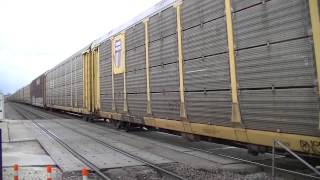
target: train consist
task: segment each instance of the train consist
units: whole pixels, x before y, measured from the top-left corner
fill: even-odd
[[[244,144],[257,149],[262,150],[270,148],[274,139],[280,140],[296,152],[320,156],[319,92],[320,82],[320,45],[319,0],[313,0],[214,0],[186,0],[182,1],[164,0],[123,26],[112,31],[105,36],[96,40],[55,67],[51,69],[11,96],[10,99],[38,106],[79,113],[84,115],[110,119],[114,121],[130,124],[138,124],[180,132],[188,137],[206,137]]]

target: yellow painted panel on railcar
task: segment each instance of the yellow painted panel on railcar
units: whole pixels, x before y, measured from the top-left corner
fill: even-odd
[[[112,43],[113,49],[112,47],[113,52],[114,53],[112,53],[114,57],[112,59],[112,68],[113,74],[120,74],[125,72],[125,35],[126,34],[122,33],[113,38]]]
[[[313,154],[320,155],[320,137],[309,136],[277,132],[273,132],[258,130],[245,129],[230,127],[219,126],[215,125],[211,125],[196,123],[192,123],[175,120],[162,119],[151,117],[144,117],[144,124],[149,126],[171,130],[193,134],[200,135],[234,141],[265,146],[271,147],[274,140],[278,140],[287,146],[292,150],[308,154]],[[121,114],[114,113],[108,112],[100,112],[100,116],[117,120],[122,120]],[[185,128],[186,124],[190,128]]]

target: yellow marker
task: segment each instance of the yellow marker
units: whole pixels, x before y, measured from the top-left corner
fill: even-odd
[[[149,70],[150,72],[149,65],[149,50],[148,45],[149,47],[149,42],[148,25],[149,20],[148,18],[143,21],[145,26],[145,55],[146,61],[145,59],[146,66],[145,64],[146,69],[146,73],[147,89],[147,114],[152,114],[151,102],[150,87],[150,77]]]
[[[313,36],[314,48],[316,67],[317,71],[318,85],[318,92],[320,97],[320,28],[318,2],[317,0],[309,0],[309,5],[310,13],[312,28]]]
[[[85,109],[86,110],[88,106],[87,105],[88,102],[87,101],[88,98],[87,89],[88,82],[87,75],[88,77],[87,72],[87,56],[86,54],[88,53],[84,52],[82,56],[83,62],[83,109]]]
[[[317,0],[309,0],[309,5],[311,21],[312,26],[313,38],[314,50],[316,66],[317,75],[318,91],[318,96],[320,96],[320,27],[319,8],[318,10],[319,5]],[[319,120],[318,127],[320,130],[320,113],[319,111],[318,116]]]
[[[238,101],[237,88],[236,68],[235,62],[234,43],[233,31],[232,20],[232,16],[230,0],[225,0],[225,6],[226,18],[227,28],[228,44],[229,54],[230,74],[231,83],[232,103],[232,114],[231,121],[235,123],[241,123],[241,118],[239,105]]]
[[[95,105],[96,104],[95,108],[97,111],[100,110],[100,105],[101,107],[100,102],[101,104],[100,97],[100,67],[99,69],[100,62],[99,64],[100,60],[99,53],[100,52],[98,47],[97,47],[94,52],[95,54],[95,67],[94,71],[96,80],[95,86],[96,90],[95,92],[96,96],[96,101]]]
[[[176,9],[177,27],[177,31],[178,49],[178,54],[179,72],[179,82],[180,100],[180,117],[185,120],[186,120],[187,117],[185,103],[184,84],[184,72],[183,59],[182,46],[182,42],[181,23],[181,7],[182,1],[176,1],[174,5],[174,6]]]
[[[115,100],[115,96],[114,81],[114,65],[113,67],[114,59],[114,50],[113,43],[114,45],[114,40],[113,38],[109,39],[111,40],[111,52],[112,68],[112,73],[111,71],[112,77],[112,111],[116,111]]]

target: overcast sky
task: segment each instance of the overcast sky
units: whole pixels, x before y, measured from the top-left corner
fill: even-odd
[[[7,93],[11,93],[23,86],[28,84],[35,78],[65,59],[83,47],[116,27],[120,26],[160,1],[161,0],[0,0],[0,91]]]

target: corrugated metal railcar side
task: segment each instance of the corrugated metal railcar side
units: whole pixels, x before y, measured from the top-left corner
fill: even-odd
[[[45,105],[45,86],[45,74],[43,74],[31,82],[30,87],[31,104],[35,106],[37,106],[44,107]]]
[[[83,112],[83,69],[82,50],[81,50],[52,69],[47,72],[46,75],[45,87],[46,89],[46,106],[52,108],[76,112],[80,113]]]
[[[311,12],[318,1],[312,0],[306,1],[294,0],[290,1],[276,0],[263,1],[257,0],[186,0],[179,2],[166,0],[160,3],[152,9],[157,9],[116,32],[115,31],[99,44],[100,60],[100,77],[101,115],[124,121],[139,122],[149,125],[178,131],[261,145],[271,146],[273,139],[280,139],[290,145],[292,149],[309,153],[320,154],[319,139],[320,135],[319,114],[319,93],[317,71],[316,63],[320,64],[320,55],[313,49],[319,46],[320,40],[316,32],[319,28],[319,22],[312,20],[311,16],[319,18],[319,12]],[[125,55],[125,67],[120,69],[122,61],[116,59]],[[301,146],[309,143],[310,149]]]
[[[26,85],[23,89],[23,100],[22,100],[24,103],[31,104],[30,89],[30,84]]]

